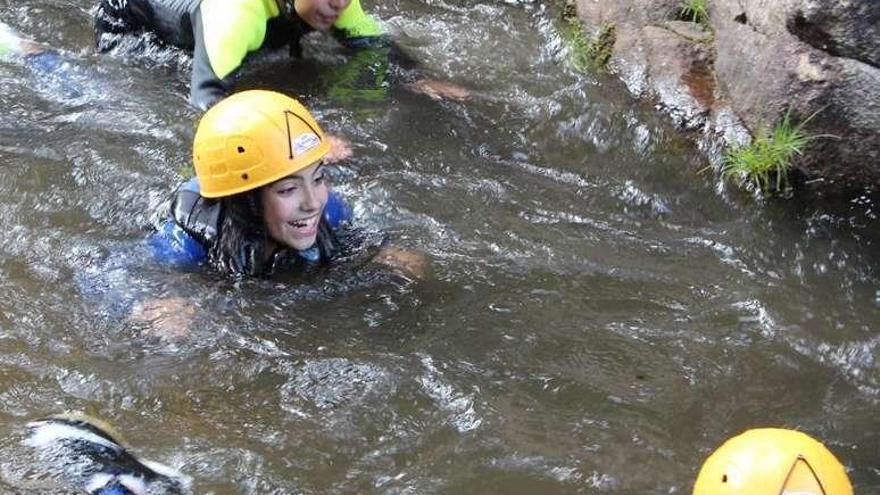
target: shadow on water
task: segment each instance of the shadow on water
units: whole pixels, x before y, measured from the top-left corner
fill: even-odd
[[[33,474],[32,455],[19,444],[25,420],[67,409],[89,411],[119,426],[141,453],[193,475],[198,493],[687,493],[700,461],[723,439],[751,426],[794,426],[824,440],[846,464],[859,494],[880,489],[874,454],[878,433],[880,284],[876,194],[858,193],[834,200],[806,195],[760,202],[697,173],[707,165],[693,145],[646,104],[634,102],[612,78],[572,73],[546,7],[538,2],[392,2],[371,7],[429,75],[472,88],[468,102],[437,101],[391,84],[382,99],[352,99],[342,105],[329,90],[349,59],[320,39],[310,40],[306,60],[288,61],[282,52],[257,61],[242,76],[242,87],[274,86],[300,96],[329,130],[351,139],[356,158],[340,166],[335,185],[352,203],[359,226],[386,233],[397,246],[425,251],[432,263],[424,280],[405,283],[365,260],[292,279],[235,282],[204,271],[178,272],[141,260],[117,272],[107,270],[107,255],[137,246],[149,232],[151,214],[185,175],[196,112],[186,107],[188,61],[172,50],[135,57],[92,54],[87,1],[0,4],[4,22],[66,51],[89,91],[74,97],[32,80],[19,62],[0,62],[0,170],[0,381],[1,473],[5,489],[50,492],[58,485]],[[81,286],[81,278],[92,273],[109,275],[132,299],[183,296],[197,309],[186,339],[164,340]]]

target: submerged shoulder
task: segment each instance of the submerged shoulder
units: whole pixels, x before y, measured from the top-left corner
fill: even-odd
[[[219,201],[201,196],[198,181],[194,178],[180,184],[174,196],[171,212],[174,222],[189,233],[206,242],[211,242],[217,238],[221,206]]]
[[[351,222],[352,218],[352,210],[350,206],[339,192],[335,191],[331,191],[324,209],[324,219],[329,227],[333,230],[337,230],[346,224]]]

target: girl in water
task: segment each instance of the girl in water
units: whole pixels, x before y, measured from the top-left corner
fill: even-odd
[[[350,210],[337,194],[332,193],[323,160],[330,150],[330,142],[308,111],[294,99],[276,92],[253,90],[236,94],[204,115],[199,123],[194,140],[193,154],[196,177],[178,188],[171,207],[171,214],[151,241],[155,253],[162,259],[175,263],[206,263],[224,272],[247,276],[268,276],[284,267],[313,264],[333,259],[340,250],[336,232],[349,220]]]
[[[211,108],[200,120],[194,139],[193,156],[196,177],[182,184],[175,192],[168,217],[149,241],[153,256],[162,262],[178,266],[203,265],[235,277],[268,277],[275,274],[302,271],[325,264],[343,255],[359,241],[350,226],[351,209],[331,187],[324,161],[331,149],[330,141],[308,111],[293,98],[272,91],[250,90],[232,95]],[[181,318],[186,322],[189,306],[181,298],[149,300],[136,305],[132,315],[137,319],[154,321],[172,318],[171,327]],[[419,278],[424,271],[424,260],[420,255],[384,245],[373,260],[393,267],[395,272],[407,278]]]

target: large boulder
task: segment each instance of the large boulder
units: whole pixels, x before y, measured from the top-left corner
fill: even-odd
[[[611,2],[592,0],[578,0],[576,5],[578,13],[581,17],[595,26],[600,26],[604,23],[609,22],[619,26],[629,25],[639,27],[654,24],[660,24],[675,16],[681,2],[677,0],[634,0]],[[625,23],[620,21],[625,19],[629,21]]]
[[[795,165],[806,174],[834,184],[880,186],[880,2],[813,0],[711,0],[707,27],[677,20],[680,2],[663,0],[606,2],[576,0],[579,15],[594,33],[611,24],[615,27],[616,39],[609,67],[619,74],[634,95],[655,97],[679,125],[719,137],[722,142],[739,141],[763,127],[771,127],[789,110],[796,121],[813,116],[804,128],[807,134],[816,136]]]
[[[655,96],[679,126],[690,129],[698,129],[704,126],[715,100],[714,77],[712,73],[713,54],[707,41],[711,39],[711,34],[692,23],[677,21],[662,21],[656,25],[648,25],[637,28],[630,26],[620,26],[615,29],[616,39],[612,65],[635,96]]]
[[[803,0],[790,11],[794,14],[786,19],[786,28],[801,40],[816,48],[835,56],[853,59],[875,67],[880,67],[880,4],[875,0],[820,1],[816,0]]]

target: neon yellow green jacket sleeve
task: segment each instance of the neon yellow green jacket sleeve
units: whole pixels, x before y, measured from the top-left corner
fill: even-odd
[[[202,0],[200,7],[203,24],[205,47],[212,70],[221,79],[226,77],[239,67],[247,54],[258,50],[265,40],[267,20],[280,14],[275,0]]]
[[[335,28],[343,31],[345,37],[353,38],[358,37],[375,37],[384,34],[380,25],[373,17],[366,14],[363,10],[360,4],[360,0],[352,0],[348,7],[342,12],[334,24]]]

